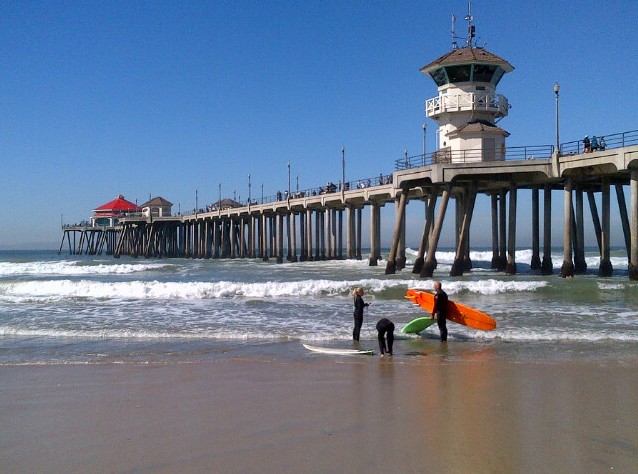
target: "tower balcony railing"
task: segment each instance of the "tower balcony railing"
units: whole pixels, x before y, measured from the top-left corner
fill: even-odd
[[[539,145],[532,146],[508,147],[504,149],[481,149],[459,150],[442,149],[426,154],[411,156],[395,160],[395,170],[400,171],[418,167],[429,166],[434,164],[453,163],[464,163],[491,162],[509,160],[522,160],[547,159],[551,157],[554,151],[554,145]]]
[[[471,92],[473,93],[445,94],[426,100],[425,104],[426,114],[430,118],[444,113],[464,111],[485,111],[495,114],[495,117],[503,117],[507,115],[509,110],[509,103],[507,98],[503,95],[484,92]]]

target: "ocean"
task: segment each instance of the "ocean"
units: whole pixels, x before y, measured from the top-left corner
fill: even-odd
[[[372,304],[366,311],[360,346],[377,349],[375,323],[380,318],[390,318],[396,325],[395,358],[406,362],[448,359],[469,360],[494,357],[513,361],[583,359],[638,361],[638,283],[628,280],[626,254],[619,249],[612,252],[613,277],[597,278],[598,261],[597,252],[587,252],[588,273],[567,280],[558,276],[562,260],[560,249],[552,256],[556,274],[544,277],[530,270],[531,249],[516,250],[518,275],[510,276],[490,269],[491,251],[472,251],[473,270],[462,277],[449,277],[454,251],[437,251],[438,266],[433,277],[441,281],[450,298],[490,314],[497,322],[497,329],[484,333],[448,321],[449,336],[446,350],[441,350],[436,324],[419,335],[402,335],[399,329],[412,319],[427,314],[403,297],[408,288],[432,290],[432,279],[422,279],[410,271],[417,252],[407,249],[408,267],[394,275],[384,275],[385,260],[370,268],[367,259],[290,263],[244,259],[222,260],[115,258],[108,256],[59,255],[54,251],[0,251],[0,365],[193,362],[232,357],[283,358],[332,357],[307,353],[302,343],[335,347],[352,347],[353,303],[352,288],[364,287],[364,300]]]

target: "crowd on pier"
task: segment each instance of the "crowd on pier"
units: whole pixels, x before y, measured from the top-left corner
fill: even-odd
[[[590,140],[588,135],[584,137],[583,142],[584,153],[590,153],[596,151],[602,151],[606,149],[606,144],[605,139],[602,135],[599,139],[594,134]]]

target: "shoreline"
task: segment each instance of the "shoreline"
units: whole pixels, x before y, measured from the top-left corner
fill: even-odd
[[[4,472],[358,472],[602,472],[632,472],[638,467],[638,441],[634,433],[638,422],[638,363],[632,360],[507,361],[490,357],[446,360],[432,357],[305,357],[301,359],[242,356],[207,361],[183,363],[0,366],[0,420],[2,424],[0,459]]]

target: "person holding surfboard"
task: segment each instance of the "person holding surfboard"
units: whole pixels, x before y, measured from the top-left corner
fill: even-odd
[[[448,295],[442,289],[440,281],[434,281],[434,288],[435,293],[434,300],[434,304],[431,315],[432,320],[436,315],[437,322],[440,332],[441,341],[444,342],[447,340],[447,326],[446,328],[447,313]]]
[[[359,341],[360,332],[363,322],[363,314],[364,308],[369,306],[369,303],[365,303],[362,297],[364,293],[363,288],[358,287],[353,291],[354,301],[354,318],[353,341]]]

